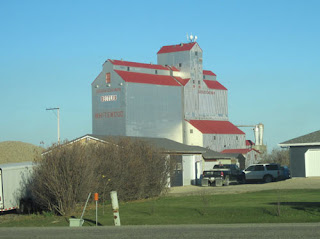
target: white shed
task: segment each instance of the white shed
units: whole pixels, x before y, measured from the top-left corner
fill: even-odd
[[[295,138],[284,142],[279,144],[280,147],[289,147],[290,151],[290,168],[292,177],[320,177],[320,130],[312,133]]]

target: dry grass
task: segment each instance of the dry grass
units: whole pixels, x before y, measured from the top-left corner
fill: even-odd
[[[33,144],[21,142],[19,141],[3,141],[5,142],[0,142],[0,164],[9,163],[22,162],[29,161],[33,161],[36,157],[40,155],[43,150],[41,147],[33,145]]]

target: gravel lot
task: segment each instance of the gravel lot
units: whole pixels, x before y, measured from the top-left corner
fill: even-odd
[[[169,189],[168,195],[174,196],[193,195],[199,195],[200,193],[213,194],[233,194],[249,192],[267,190],[292,189],[320,189],[320,177],[314,177],[310,178],[294,178],[282,181],[267,183],[251,183],[247,184],[233,185],[218,187],[213,186],[209,187],[195,186],[189,186],[173,187]]]

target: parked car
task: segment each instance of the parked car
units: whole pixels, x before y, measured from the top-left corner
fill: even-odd
[[[245,179],[245,176],[243,171],[235,164],[216,164],[218,165],[214,165],[213,170],[219,171],[220,170],[224,170],[221,172],[224,172],[224,177],[227,177],[228,175],[228,182],[244,183]]]
[[[280,169],[280,175],[279,179],[281,180],[285,180],[291,178],[290,170],[288,166],[281,166]]]
[[[248,168],[244,170],[245,176],[245,180],[248,181],[258,180],[263,181],[266,183],[281,179],[280,178],[280,165],[278,164],[253,164],[255,165],[250,165]]]

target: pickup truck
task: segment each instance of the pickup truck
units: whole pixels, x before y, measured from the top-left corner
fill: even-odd
[[[202,179],[207,180],[208,182],[208,186],[214,186],[212,185],[219,186],[219,183],[222,183],[222,185],[226,185],[226,181],[224,175],[224,174],[221,170],[217,171],[211,170],[206,170],[208,171],[203,171]]]
[[[246,181],[250,181],[257,180],[263,181],[266,183],[281,179],[280,178],[280,165],[278,164],[252,164],[254,165],[250,165],[247,169],[244,170],[245,176]]]
[[[242,170],[235,164],[217,164],[219,165],[214,165],[213,170],[223,172],[224,176],[225,179],[226,177],[226,184],[228,185],[230,182],[243,183],[245,182],[245,176]]]

